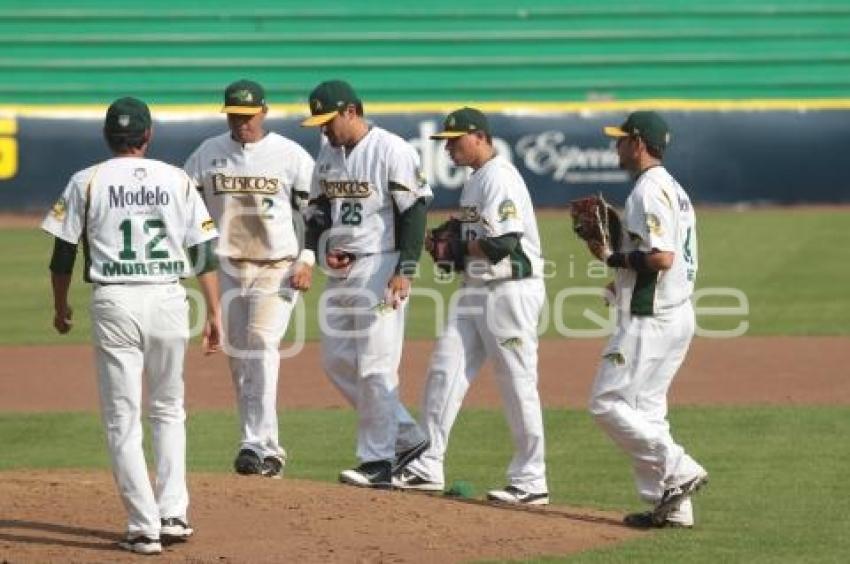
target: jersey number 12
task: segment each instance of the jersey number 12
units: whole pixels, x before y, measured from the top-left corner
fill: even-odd
[[[160,219],[150,219],[144,221],[143,226],[144,233],[147,235],[152,234],[145,246],[145,259],[149,260],[156,259],[164,259],[169,258],[169,254],[167,250],[156,248],[167,235],[165,229],[165,223]],[[123,236],[123,248],[119,254],[119,260],[136,260],[137,254],[133,248],[132,235],[132,223],[130,219],[125,219],[119,226]]]

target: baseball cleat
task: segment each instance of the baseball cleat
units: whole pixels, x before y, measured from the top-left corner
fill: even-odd
[[[119,542],[118,546],[123,549],[138,554],[147,555],[160,554],[162,551],[162,546],[160,540],[141,535],[139,536],[128,536],[125,539]]]
[[[492,490],[487,493],[487,500],[518,505],[549,505],[549,499],[548,492],[540,493],[530,493],[511,485],[509,485],[500,490]]]
[[[623,520],[624,524],[629,527],[641,529],[660,528],[693,528],[693,523],[689,524],[668,519],[658,522],[654,519],[653,511],[649,511],[627,514]]]
[[[423,441],[414,446],[396,453],[392,468],[392,474],[395,475],[401,471],[409,464],[427,450],[430,446],[430,439],[424,439]]]
[[[264,458],[261,469],[261,474],[262,476],[274,479],[281,479],[283,471],[284,463],[280,458],[272,456]]]
[[[389,489],[392,487],[391,470],[391,462],[388,460],[377,460],[363,463],[356,468],[346,470],[340,473],[339,477],[339,481],[344,484],[362,487],[382,489]]]
[[[702,487],[708,483],[708,475],[705,471],[701,471],[700,473],[682,483],[665,490],[660,501],[651,512],[654,522],[661,526],[667,521],[670,514],[676,510],[684,499],[695,493]]]
[[[421,477],[408,470],[404,470],[399,473],[393,475],[392,480],[393,487],[404,490],[411,490],[429,492],[442,492],[444,488],[444,484],[440,482],[431,481]]]
[[[250,475],[261,474],[262,470],[262,462],[260,458],[253,450],[245,448],[240,450],[234,462],[234,468],[237,473],[243,475]]]
[[[161,519],[161,527],[160,536],[163,544],[168,544],[178,542],[185,542],[194,532],[192,528],[182,519],[174,517],[172,518]]]

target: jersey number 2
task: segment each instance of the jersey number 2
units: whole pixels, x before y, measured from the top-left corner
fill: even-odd
[[[156,248],[159,244],[166,236],[165,225],[163,221],[158,219],[144,220],[143,227],[144,233],[147,235],[153,232],[153,236],[148,241],[145,245],[145,251],[146,259],[165,259],[169,257],[168,251]],[[130,219],[125,219],[119,226],[123,236],[123,248],[119,254],[119,260],[135,260],[138,254],[133,250],[132,233],[132,223]]]

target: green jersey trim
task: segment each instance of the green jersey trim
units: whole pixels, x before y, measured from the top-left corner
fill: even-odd
[[[631,298],[630,309],[631,314],[637,316],[649,316],[654,315],[655,294],[659,276],[658,272],[645,273],[637,272],[636,280]]]

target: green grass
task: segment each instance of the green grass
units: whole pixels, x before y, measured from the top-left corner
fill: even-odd
[[[715,330],[736,328],[741,322],[748,322],[750,335],[850,335],[850,296],[845,287],[850,275],[850,261],[842,260],[835,243],[850,230],[850,210],[771,209],[740,212],[729,210],[698,210],[700,269],[697,288],[732,288],[741,290],[749,301],[748,314],[731,316],[699,315],[699,327]],[[60,338],[52,329],[52,306],[47,265],[52,245],[51,238],[35,229],[5,229],[0,232],[2,251],[0,258],[0,308],[5,313],[0,320],[0,344],[80,343],[89,341],[88,288],[81,281],[78,264],[71,299],[76,309],[76,326],[71,334]],[[607,314],[597,297],[569,298],[558,311],[554,311],[557,294],[566,288],[603,286],[608,279],[604,272],[588,267],[588,253],[571,233],[567,216],[545,211],[539,219],[545,257],[556,264],[554,277],[546,281],[551,311],[570,328],[593,328],[583,317],[586,308],[600,315]],[[434,302],[428,297],[413,297],[406,330],[408,338],[430,338],[435,332]],[[457,284],[434,281],[432,262],[426,256],[422,264],[423,275],[415,287],[434,290],[447,297]],[[317,337],[315,310],[323,280],[318,276],[314,290],[305,295],[306,334],[311,340]],[[736,304],[731,298],[706,298],[697,305],[730,307]],[[554,324],[550,322],[545,336],[558,337]],[[446,214],[434,213],[432,222]]]
[[[697,528],[690,531],[664,531],[613,547],[571,557],[569,562],[683,562],[843,562],[850,553],[850,537],[845,533],[850,504],[846,483],[846,463],[850,458],[850,407],[725,408],[675,408],[670,416],[675,435],[711,472],[712,483],[696,497]],[[625,511],[641,509],[633,489],[628,461],[594,425],[583,411],[549,410],[545,413],[548,473],[553,503]],[[107,468],[101,425],[96,414],[0,414],[0,444],[5,445],[0,469],[73,467]],[[288,476],[334,482],[339,470],[353,463],[355,415],[349,409],[288,411],[281,414],[281,435],[290,454]],[[503,474],[511,454],[510,438],[501,412],[493,410],[464,410],[456,423],[447,460],[447,483],[461,478],[472,483],[479,497],[487,488],[503,486]],[[191,471],[229,472],[237,437],[236,419],[232,412],[198,412],[189,418],[188,458]]]

